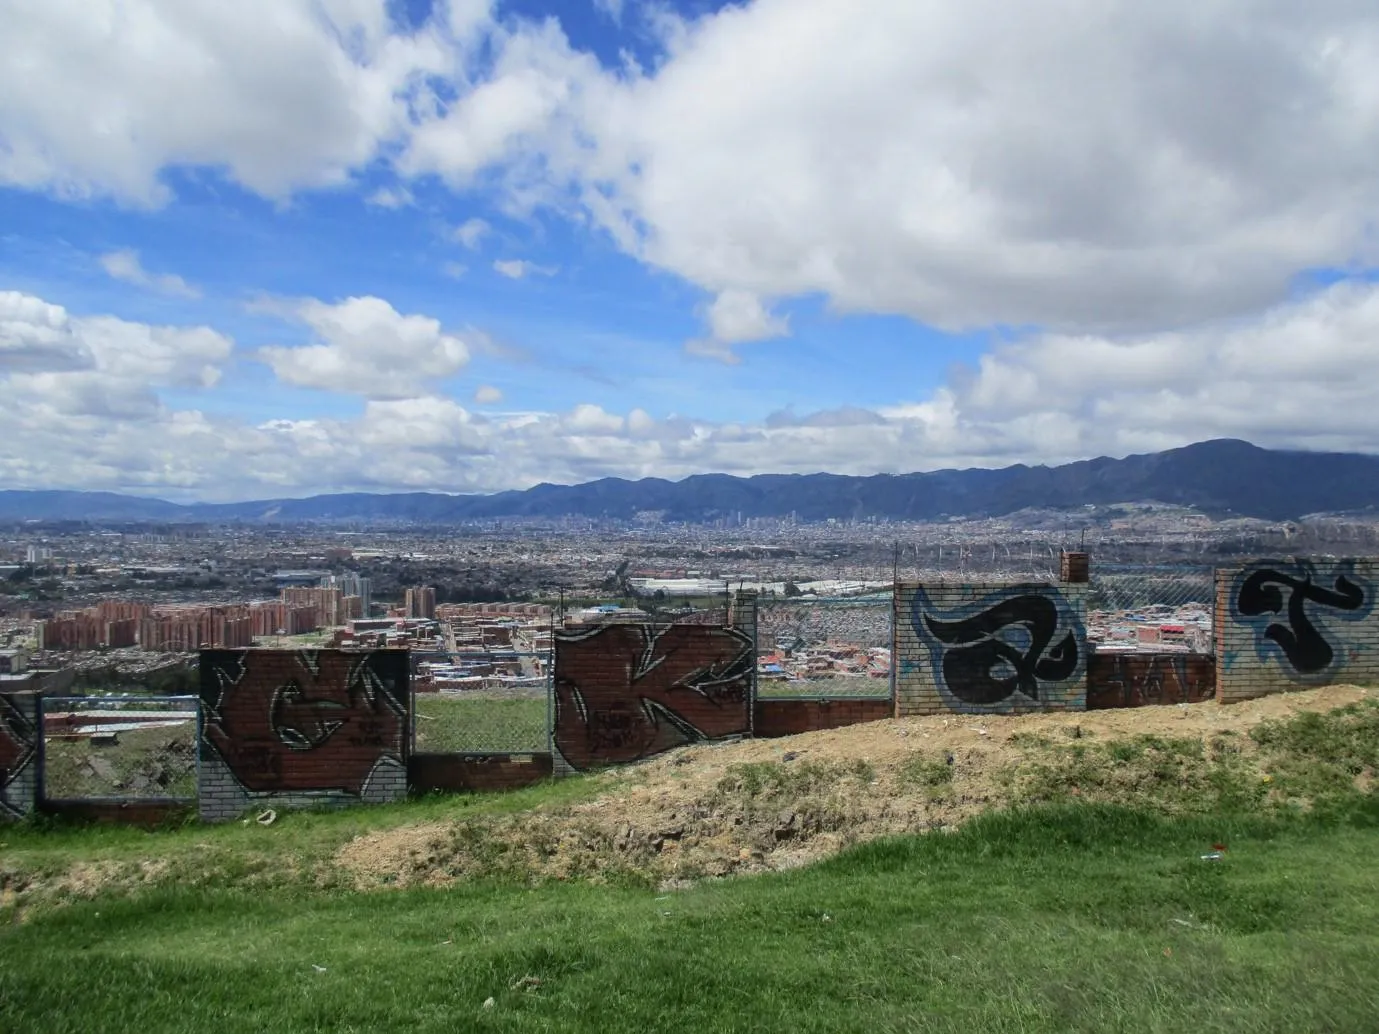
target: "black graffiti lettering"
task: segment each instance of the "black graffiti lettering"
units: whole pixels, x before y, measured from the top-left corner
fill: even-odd
[[[1255,617],[1267,614],[1286,615],[1286,620],[1270,622],[1263,633],[1265,637],[1279,645],[1290,665],[1301,675],[1314,674],[1328,669],[1335,657],[1334,649],[1305,613],[1307,602],[1342,611],[1357,611],[1365,604],[1365,590],[1344,575],[1338,575],[1331,589],[1312,584],[1310,573],[1299,579],[1273,569],[1263,569],[1254,572],[1243,582],[1237,595],[1236,608],[1242,616]]]
[[[1059,626],[1059,609],[1048,596],[1024,595],[1003,600],[981,613],[967,619],[946,621],[924,614],[923,621],[930,634],[950,648],[943,653],[942,676],[947,689],[957,698],[971,704],[996,704],[1018,691],[1033,699],[1039,699],[1039,682],[1057,682],[1069,678],[1077,669],[1080,654],[1075,633],[1071,631],[1050,647]],[[1030,641],[1023,651],[997,636],[1010,628],[1023,628]]]

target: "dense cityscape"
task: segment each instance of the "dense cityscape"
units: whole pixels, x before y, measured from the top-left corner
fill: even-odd
[[[985,573],[1005,577],[1053,578],[1062,549],[1084,550],[1094,557],[1094,603],[1088,634],[1108,647],[1203,648],[1210,635],[1210,569],[1216,561],[1255,553],[1355,551],[1376,540],[1375,522],[1335,517],[1289,522],[1217,520],[1179,508],[1144,504],[930,523],[736,518],[703,525],[668,523],[649,513],[629,522],[577,518],[475,522],[454,527],[40,522],[14,523],[0,533],[0,641],[6,679],[47,671],[51,688],[183,691],[191,685],[193,656],[200,648],[263,645],[406,645],[414,651],[418,688],[452,692],[533,687],[545,676],[552,627],[567,622],[631,617],[673,621],[722,612],[734,590],[754,589],[764,601],[758,670],[765,681],[879,677],[888,666],[889,589],[893,579],[938,579]],[[853,608],[785,609],[784,602],[806,603],[855,600]]]

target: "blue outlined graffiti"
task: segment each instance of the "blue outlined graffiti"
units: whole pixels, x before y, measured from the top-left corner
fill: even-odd
[[[1374,586],[1356,573],[1356,561],[1324,563],[1300,559],[1288,561],[1264,561],[1248,566],[1237,576],[1230,597],[1231,619],[1252,629],[1256,655],[1263,662],[1275,661],[1286,676],[1297,682],[1327,682],[1351,659],[1340,625],[1364,620],[1372,613],[1375,602]]]
[[[1009,585],[950,611],[940,610],[922,588],[916,589],[910,616],[916,635],[929,652],[934,680],[945,705],[955,710],[1007,708],[1023,699],[1034,704],[1063,703],[1070,695],[1069,686],[1085,683],[1086,655],[1085,628],[1077,610],[1057,587],[1039,582]]]

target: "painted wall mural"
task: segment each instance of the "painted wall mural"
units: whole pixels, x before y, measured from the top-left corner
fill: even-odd
[[[751,727],[751,684],[755,663],[752,636],[735,628],[686,625],[658,626],[646,624],[609,623],[584,630],[559,632],[555,640],[554,703],[554,746],[567,765],[578,770],[637,760],[686,743],[747,734]]]
[[[1087,709],[1122,708],[1199,702],[1211,699],[1216,693],[1215,659],[1209,655],[1180,653],[1093,652],[1088,661]]]
[[[896,593],[896,694],[898,714],[932,713],[945,710],[987,712],[1080,709],[1085,706],[1087,649],[1085,629],[1086,586],[1037,583],[971,583],[941,584],[899,583]]]
[[[242,811],[254,799],[272,797],[289,805],[335,798],[342,800],[386,800],[405,795],[410,701],[410,663],[406,651],[298,651],[250,649],[202,651],[199,681],[203,706],[201,800],[202,817],[225,817]]]
[[[38,757],[41,740],[38,700],[35,694],[0,694],[0,819],[16,820],[25,817],[34,807],[36,802]]]
[[[1241,699],[1284,689],[1343,681],[1369,681],[1379,675],[1379,624],[1375,613],[1376,591],[1374,560],[1334,560],[1293,558],[1261,561],[1219,572],[1217,617],[1218,694],[1222,700]]]

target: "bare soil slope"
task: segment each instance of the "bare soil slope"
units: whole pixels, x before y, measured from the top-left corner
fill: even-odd
[[[358,888],[435,884],[491,873],[548,879],[648,876],[673,886],[677,881],[798,866],[857,842],[891,834],[949,829],[979,811],[1001,805],[1072,799],[1111,801],[1185,812],[1270,799],[1309,804],[1289,779],[1274,780],[1282,761],[1248,735],[1256,726],[1307,711],[1325,712],[1370,698],[1367,689],[1337,686],[1223,706],[1213,703],[1017,717],[934,716],[878,722],[781,739],[693,746],[596,777],[602,785],[595,799],[498,818],[407,826],[361,835],[340,849],[323,878],[345,878]],[[1354,778],[1365,785],[1374,775],[1366,769]]]

